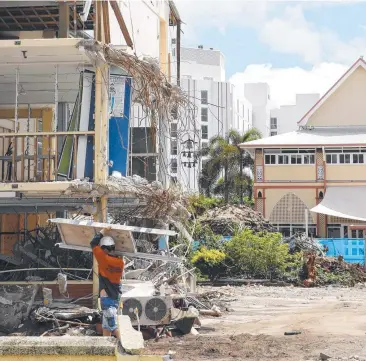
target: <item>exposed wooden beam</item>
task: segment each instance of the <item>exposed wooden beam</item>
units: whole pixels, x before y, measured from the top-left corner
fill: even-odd
[[[102,2],[103,18],[104,37],[104,41],[106,44],[110,44],[111,42],[110,28],[109,13],[109,9],[108,0],[107,2],[106,0]]]
[[[110,3],[116,17],[121,30],[125,40],[128,46],[132,49],[133,49],[133,43],[129,33],[126,25],[119,7],[117,2],[114,0],[109,0]]]
[[[67,38],[69,37],[70,19],[70,8],[68,3],[66,2],[59,2],[59,28],[58,37],[61,38]]]

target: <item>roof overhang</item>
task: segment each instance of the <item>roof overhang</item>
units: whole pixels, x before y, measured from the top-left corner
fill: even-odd
[[[299,127],[300,126],[305,126],[310,118],[328,99],[349,77],[357,68],[361,67],[366,70],[366,62],[361,58],[359,58],[347,71],[321,98],[319,100],[298,122]]]
[[[36,65],[51,64],[55,65],[60,64],[91,64],[90,60],[83,48],[78,46],[79,42],[83,39],[71,38],[59,38],[55,39],[35,39],[13,40],[0,40],[0,67],[7,66]]]
[[[311,209],[311,212],[323,214],[331,216],[366,222],[366,186],[335,186],[327,188],[323,199],[320,204]]]

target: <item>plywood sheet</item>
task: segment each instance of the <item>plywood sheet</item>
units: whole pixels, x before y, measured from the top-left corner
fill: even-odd
[[[104,225],[96,222],[72,220],[66,219],[51,219],[50,221],[57,224],[58,229],[61,235],[62,240],[66,245],[84,247],[90,247],[90,242],[97,232],[109,225]],[[116,229],[114,228],[106,234],[114,238],[116,245],[116,250],[123,252],[136,252],[135,242],[130,231]]]

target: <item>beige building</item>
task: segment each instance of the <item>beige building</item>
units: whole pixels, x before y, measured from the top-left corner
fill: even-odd
[[[293,234],[297,231],[304,231],[307,223],[310,233],[321,237],[338,238],[364,238],[362,227],[366,223],[366,63],[361,57],[351,67],[325,95],[308,111],[298,123],[299,127],[297,131],[266,138],[243,144],[242,147],[251,151],[255,158],[255,178],[254,183],[255,207],[260,212],[285,235]]]

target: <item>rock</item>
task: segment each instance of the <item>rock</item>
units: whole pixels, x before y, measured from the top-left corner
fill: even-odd
[[[329,360],[331,357],[325,354],[321,353],[320,354],[320,358],[322,361]]]

